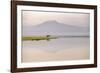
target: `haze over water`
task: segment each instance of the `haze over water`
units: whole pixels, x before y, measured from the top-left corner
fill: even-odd
[[[62,37],[55,39],[46,40],[42,40],[36,41],[37,40],[31,41],[32,40],[26,41],[22,41],[22,62],[37,62],[50,61],[54,61],[71,60],[78,60],[89,59],[90,54],[89,50],[90,46],[89,31],[89,14],[79,13],[61,13],[49,12],[45,12],[27,11],[23,11],[22,13],[23,19],[22,32],[23,36],[21,37],[28,36],[44,36],[48,35],[53,36],[66,36],[66,37]],[[68,36],[74,36],[72,37],[67,37]],[[77,37],[74,37],[75,36]],[[79,37],[80,36],[82,37]]]

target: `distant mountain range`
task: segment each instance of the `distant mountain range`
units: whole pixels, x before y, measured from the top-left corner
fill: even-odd
[[[67,35],[70,36],[68,35],[75,36],[73,35],[78,36],[89,36],[89,27],[83,27],[77,26],[66,24],[61,23],[54,20],[50,20],[52,21],[47,21],[38,25],[35,26],[31,25],[23,25],[23,30],[22,28],[23,34],[23,36],[27,36],[40,35]]]

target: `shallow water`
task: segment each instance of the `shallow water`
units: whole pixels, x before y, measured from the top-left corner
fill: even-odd
[[[47,40],[33,41],[23,41],[23,47],[22,45],[23,49],[39,49],[45,51],[53,51],[51,52],[56,51],[54,52],[66,49],[71,49],[75,50],[73,49],[78,48],[82,49],[85,48],[83,49],[88,48],[89,50],[89,38],[87,37],[79,37],[81,38],[74,37],[76,38],[72,37],[70,38],[71,37],[65,38],[64,38],[50,39],[49,41]]]
[[[48,40],[32,41],[23,41],[22,44],[22,56],[23,62],[35,61],[39,61],[54,60],[61,60],[59,59],[63,60],[68,59],[66,60],[71,59],[85,59],[89,58],[89,45],[90,47],[89,37],[66,37],[68,38],[64,38],[50,39],[48,42]],[[37,55],[35,56],[31,56],[33,55]],[[33,54],[32,53],[33,50]],[[82,53],[82,57],[81,55]],[[72,54],[74,55],[71,55]]]

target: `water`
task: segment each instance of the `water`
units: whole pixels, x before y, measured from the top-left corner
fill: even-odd
[[[84,59],[89,58],[89,48],[90,46],[89,37],[66,37],[68,38],[64,38],[50,39],[48,42],[48,40],[32,41],[23,41],[22,46],[23,57],[23,61],[38,61],[38,60],[42,61],[46,61],[47,59],[49,60],[58,60],[58,56],[59,56],[59,60],[62,59],[60,60],[69,59],[82,59],[82,58]],[[34,55],[36,54],[38,56],[35,56],[40,58],[36,59],[38,58],[34,59],[36,58],[29,55]],[[54,54],[55,56],[54,58],[52,57]],[[79,56],[77,55],[81,55],[82,53],[82,56]],[[60,58],[60,54],[61,56],[63,58]],[[49,57],[49,58],[46,57],[50,56]],[[28,60],[26,59],[27,57],[28,59]],[[33,58],[32,60],[30,59]],[[31,54],[32,52],[33,54]],[[28,55],[26,55],[27,53]],[[40,55],[41,57],[39,57]],[[56,58],[57,55],[57,59]],[[74,58],[71,58],[72,57]]]
[[[81,48],[79,49],[85,48],[83,49],[88,48],[89,50],[89,38],[87,37],[79,37],[81,38],[74,37],[76,38],[70,37],[72,38],[68,37],[70,38],[64,38],[52,39],[48,41],[49,40],[32,41],[23,41],[23,49],[38,49],[46,51],[53,51],[51,52],[56,51],[57,51],[65,49],[73,49],[74,50],[76,48]]]

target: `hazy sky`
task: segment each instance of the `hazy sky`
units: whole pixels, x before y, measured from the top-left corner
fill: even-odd
[[[39,25],[41,23],[51,20],[55,20],[61,23],[73,25],[80,26],[84,26],[85,27],[89,26],[89,14],[81,13],[71,13],[57,12],[51,12],[37,11],[22,11],[23,25]]]

